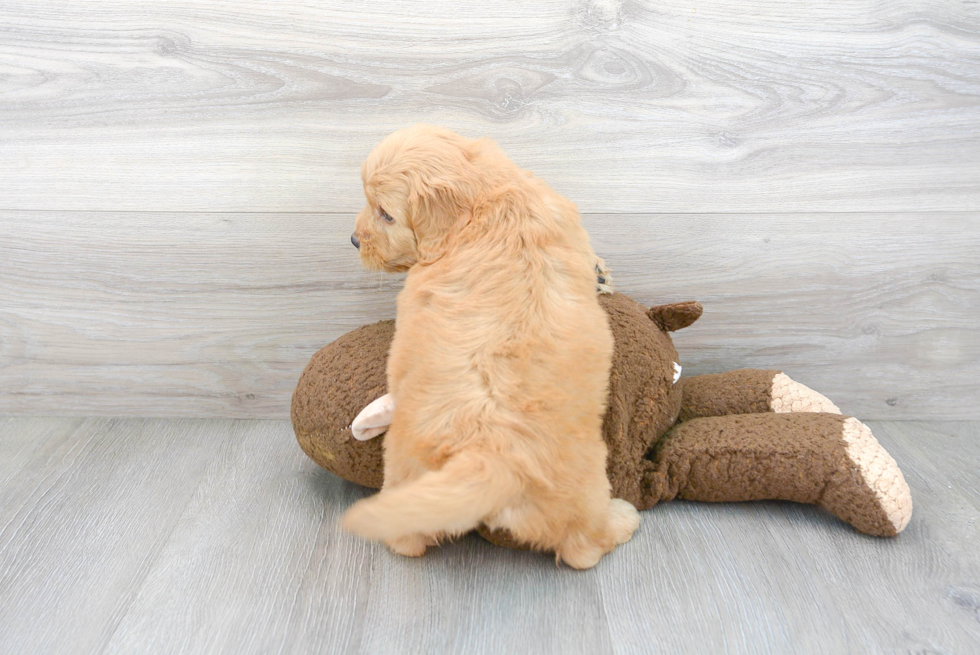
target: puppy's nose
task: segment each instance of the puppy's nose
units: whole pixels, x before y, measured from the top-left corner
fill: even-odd
[[[357,238],[356,233],[355,233],[351,235],[351,242],[355,247],[359,249],[360,243],[359,239]]]

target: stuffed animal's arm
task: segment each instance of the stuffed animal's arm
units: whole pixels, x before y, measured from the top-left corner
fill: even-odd
[[[395,402],[391,394],[387,393],[371,402],[360,412],[351,425],[351,431],[355,439],[362,441],[368,440],[380,435],[386,431],[390,425],[394,414]]]
[[[683,378],[683,399],[679,420],[683,421],[699,417],[719,416],[768,412],[782,413],[805,412],[818,412],[840,414],[840,410],[826,397],[793,380],[780,371],[770,370],[741,369],[722,373]]]

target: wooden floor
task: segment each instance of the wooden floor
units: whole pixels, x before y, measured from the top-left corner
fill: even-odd
[[[866,538],[813,507],[774,502],[732,505],[673,502],[647,511],[633,540],[586,573],[557,567],[548,556],[500,549],[471,536],[409,561],[337,530],[338,515],[365,491],[317,468],[298,449],[288,422],[251,420],[0,418],[0,650],[4,653],[228,652],[498,653],[803,652],[976,652],[980,639],[980,472],[980,423],[871,422],[874,432],[899,462],[912,489],[916,509],[908,529],[897,539]]]

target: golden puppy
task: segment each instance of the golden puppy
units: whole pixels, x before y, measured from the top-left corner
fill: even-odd
[[[558,559],[576,568],[589,568],[618,544],[628,541],[639,523],[639,515],[629,503],[611,498],[605,467],[607,451],[601,433],[613,344],[611,332],[596,295],[596,258],[574,205],[529,173],[518,168],[489,140],[467,140],[445,129],[419,125],[390,134],[371,154],[361,168],[367,204],[359,214],[352,239],[366,268],[409,272],[398,299],[396,329],[387,366],[388,390],[395,406],[385,441],[384,487],[379,494],[356,503],[344,516],[344,527],[367,538],[382,539],[398,554],[418,556],[444,536],[462,533],[483,523],[492,528],[506,528],[518,539],[540,549],[554,550]]]

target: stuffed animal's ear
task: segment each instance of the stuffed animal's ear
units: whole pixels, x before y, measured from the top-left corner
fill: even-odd
[[[693,301],[655,306],[650,308],[647,312],[647,316],[656,323],[665,331],[676,331],[691,325],[702,315],[703,309],[702,304]]]

